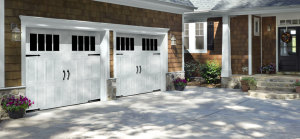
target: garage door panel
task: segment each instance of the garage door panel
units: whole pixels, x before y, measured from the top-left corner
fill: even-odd
[[[132,34],[128,34],[118,33],[116,40],[116,67],[115,71],[117,80],[117,96],[122,95],[126,96],[131,95],[149,92],[160,89],[161,71],[160,73],[161,68],[160,63],[161,65],[160,56],[160,47],[158,43],[158,37],[156,36]],[[132,38],[134,41],[134,46],[127,47],[127,40],[132,40],[127,38]],[[135,48],[131,49],[127,50],[127,48]],[[122,41],[122,38],[126,38]],[[129,74],[131,76],[125,76]]]
[[[99,54],[100,46],[100,33],[92,32],[73,31],[61,30],[35,29],[28,28],[27,33],[26,55],[41,55],[37,57],[26,57],[26,88],[27,86],[26,94],[30,99],[35,100],[36,104],[29,109],[34,109],[38,108],[45,109],[81,103],[87,102],[92,99],[100,99],[100,57],[97,56],[93,57],[89,57],[88,54]],[[38,48],[40,44],[37,41],[37,51],[30,51],[30,42],[35,42],[30,40],[30,33],[37,34],[36,36],[44,36],[38,34],[48,34],[48,38],[51,34],[59,38],[59,45],[46,41],[57,41],[58,39],[44,39],[47,47],[44,51],[38,51],[43,49]],[[89,48],[82,51],[73,51],[72,46],[72,34],[83,36],[86,38],[95,38],[96,51],[91,51],[92,40],[88,43],[83,43],[84,47]],[[53,51],[48,48],[52,43]],[[54,52],[54,48],[60,48],[58,50]]]

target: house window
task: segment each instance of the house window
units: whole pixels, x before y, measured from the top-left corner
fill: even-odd
[[[198,23],[196,23],[196,31],[195,29],[196,35],[196,50],[203,50],[204,48],[204,23],[202,22]]]
[[[259,18],[255,17],[254,18],[254,36],[260,36],[260,23]]]
[[[190,24],[186,23],[184,25],[184,47],[185,49],[189,49],[189,25]]]
[[[188,23],[184,25],[189,25],[184,27],[186,28],[184,29],[188,28],[188,31],[187,33],[185,29],[185,33],[185,40],[184,45],[188,47],[185,48],[188,48],[186,52],[193,53],[207,53],[207,22],[199,22],[195,23]]]

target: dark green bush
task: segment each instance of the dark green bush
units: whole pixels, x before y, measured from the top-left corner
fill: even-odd
[[[190,78],[193,77],[197,76],[199,75],[199,71],[200,65],[198,62],[185,62],[185,68],[184,66],[185,70],[185,76],[188,82],[189,80],[190,82]]]
[[[220,83],[221,67],[217,61],[215,60],[210,60],[206,61],[206,63],[199,67],[202,67],[200,68],[201,72],[201,76],[205,79],[207,83],[211,84],[212,83]]]

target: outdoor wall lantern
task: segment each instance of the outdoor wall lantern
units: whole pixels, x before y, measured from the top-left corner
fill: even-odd
[[[12,23],[11,23],[12,37],[12,41],[21,41],[21,32],[17,25],[18,24]]]
[[[271,30],[271,25],[268,25],[267,27],[267,31],[270,32]]]
[[[176,39],[174,35],[170,35],[172,36],[171,39],[171,46],[174,47],[176,46]]]

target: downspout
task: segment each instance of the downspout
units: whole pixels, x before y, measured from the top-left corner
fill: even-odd
[[[262,46],[263,42],[262,44],[263,39],[262,34],[263,29],[262,28],[263,27],[262,24],[263,20],[262,19],[262,15],[261,18],[261,27],[260,26],[261,32],[261,64],[260,68],[261,68],[263,63],[263,59],[262,56],[263,56],[262,51],[263,53],[262,49],[263,47]],[[262,76],[262,70],[260,70],[261,74]]]
[[[4,88],[5,86],[5,20],[4,22],[5,18],[5,0],[0,0],[0,88]]]

